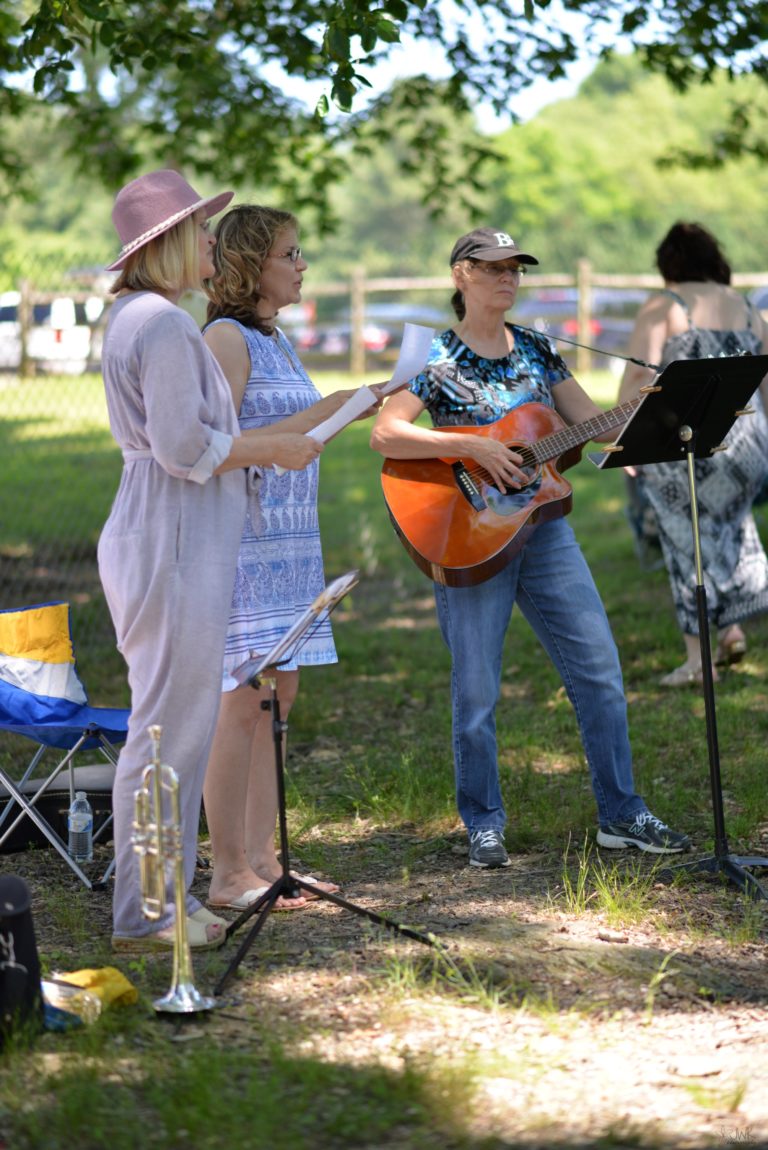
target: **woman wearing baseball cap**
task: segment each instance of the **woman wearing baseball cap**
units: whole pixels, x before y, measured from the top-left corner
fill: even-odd
[[[686,850],[690,841],[650,814],[634,787],[624,691],[616,646],[594,581],[567,519],[542,517],[502,569],[471,585],[434,584],[439,625],[452,657],[453,737],[457,806],[469,836],[469,864],[485,869],[510,865],[504,840],[506,817],[499,782],[496,734],[496,708],[499,697],[505,635],[515,603],[529,623],[561,677],[576,714],[599,814],[598,844],[611,848],[634,847],[657,854]],[[569,426],[602,415],[545,336],[506,321],[527,266],[539,263],[504,230],[482,227],[458,239],[450,256],[456,324],[434,339],[427,368],[385,404],[374,425],[371,447],[392,460],[450,458],[473,460],[502,494],[528,485],[523,457],[500,439],[452,429],[448,442],[442,428],[492,424],[524,404],[547,405]],[[434,430],[414,423],[425,409],[431,417]],[[614,439],[616,430],[595,438]]]
[[[190,947],[220,946],[226,925],[189,894],[195,863],[203,781],[220,700],[223,652],[248,486],[259,479],[249,468],[276,463],[287,469],[303,469],[322,448],[307,435],[258,429],[241,434],[227,382],[191,316],[177,305],[180,295],[214,273],[208,220],[231,200],[233,192],[202,198],[177,171],[159,169],[130,182],[117,194],[112,217],[123,248],[108,270],[119,270],[103,345],[102,365],[111,429],[124,457],[120,486],[98,544],[99,571],[121,651],[127,663],[131,693],[129,735],[119,757],[113,793],[115,869],[113,949],[139,951],[174,946],[176,913],[186,913]],[[162,727],[162,756],[179,775],[184,864],[187,890],[186,908],[175,908],[170,884],[166,914],[154,925],[143,917],[138,862],[132,843],[135,795],[153,751],[147,729],[154,723]]]

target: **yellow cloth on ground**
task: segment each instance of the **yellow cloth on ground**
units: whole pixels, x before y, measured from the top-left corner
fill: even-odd
[[[117,1005],[125,1006],[135,1004],[138,1000],[138,992],[131,982],[115,967],[102,967],[104,968],[84,969],[73,972],[57,974],[58,979],[90,991],[99,996],[104,1006]]]

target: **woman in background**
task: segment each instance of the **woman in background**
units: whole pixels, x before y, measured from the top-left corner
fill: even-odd
[[[768,376],[753,399],[754,415],[737,419],[724,441],[728,450],[694,462],[703,568],[709,616],[717,631],[716,666],[725,666],[741,661],[748,647],[740,622],[768,607],[768,562],[753,519],[752,505],[768,473],[768,425],[764,406],[768,393]],[[656,261],[666,288],[650,296],[638,313],[628,354],[665,369],[672,361],[768,353],[768,330],[760,315],[742,295],[730,287],[731,270],[714,236],[697,223],[677,222],[657,247]],[[702,675],[687,464],[684,460],[648,465],[636,469],[640,502],[647,501],[654,511],[677,618],[685,646],[685,661],[661,679],[662,686],[677,687],[700,681]],[[654,380],[654,371],[628,362],[618,395],[621,402],[634,398],[642,386]]]

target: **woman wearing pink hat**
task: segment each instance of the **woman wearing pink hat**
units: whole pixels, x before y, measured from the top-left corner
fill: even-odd
[[[142,912],[138,862],[132,843],[134,796],[152,752],[148,727],[162,726],[162,754],[179,776],[185,874],[188,892],[194,872],[203,781],[219,705],[224,644],[249,482],[257,482],[249,467],[275,463],[287,469],[303,470],[322,448],[305,434],[259,429],[240,433],[228,383],[191,317],[177,305],[180,295],[213,274],[212,251],[215,243],[207,221],[231,200],[231,191],[203,199],[176,171],[159,170],[133,180],[118,193],[112,216],[123,247],[110,269],[121,272],[111,290],[116,295],[105,334],[102,364],[111,429],[125,459],[121,483],[98,546],[99,571],[121,651],[127,663],[131,693],[130,733],[119,758],[113,794],[115,853],[114,950],[139,951],[175,945],[173,890],[169,888],[167,913],[151,930]],[[193,948],[221,945],[226,924],[187,893],[186,908],[188,941]]]

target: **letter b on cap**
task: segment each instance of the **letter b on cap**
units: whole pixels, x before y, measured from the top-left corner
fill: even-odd
[[[502,247],[511,246],[515,246],[514,241],[507,233],[501,232],[496,232],[495,236],[498,246]]]

